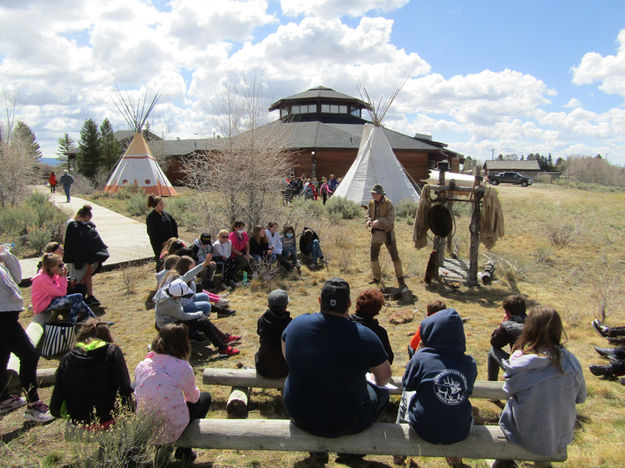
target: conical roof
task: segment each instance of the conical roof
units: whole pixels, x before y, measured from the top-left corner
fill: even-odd
[[[375,126],[371,124],[365,124],[357,156],[347,173],[336,190],[333,196],[340,196],[356,202],[363,206],[367,206],[371,196],[371,189],[376,184],[381,184],[384,188],[387,197],[396,203],[406,199],[415,202],[419,200],[418,194],[392,150],[381,126]]]
[[[135,133],[131,142],[109,179],[104,189],[105,192],[117,192],[120,187],[128,187],[134,185],[141,187],[145,193],[149,193],[161,196],[173,196],[177,195],[175,190],[154,158],[145,139],[141,133]]]

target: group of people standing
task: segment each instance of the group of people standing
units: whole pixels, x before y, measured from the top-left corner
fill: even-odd
[[[320,182],[316,177],[307,178],[303,175],[300,177],[296,177],[289,179],[285,179],[285,183],[286,187],[283,192],[285,200],[289,202],[296,196],[302,196],[306,199],[317,201],[321,196],[324,205],[336,190],[342,179],[334,177],[334,174],[330,174],[329,178],[323,177]]]

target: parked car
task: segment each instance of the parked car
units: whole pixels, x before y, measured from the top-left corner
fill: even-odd
[[[533,179],[529,177],[524,176],[517,172],[499,172],[501,173],[488,175],[488,179],[489,183],[493,185],[497,185],[500,183],[510,183],[520,185],[525,187],[533,183]]]

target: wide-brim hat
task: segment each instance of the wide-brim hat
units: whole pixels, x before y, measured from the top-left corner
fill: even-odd
[[[380,184],[375,184],[371,190],[370,193],[374,194],[373,193],[381,195],[385,195],[385,193],[382,185]]]

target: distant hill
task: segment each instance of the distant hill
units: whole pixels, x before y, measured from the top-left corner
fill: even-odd
[[[47,164],[52,166],[56,166],[60,164],[61,162],[56,158],[49,158],[51,157],[46,158],[42,157],[39,161],[40,163]]]

